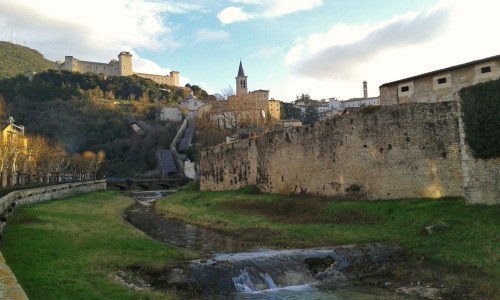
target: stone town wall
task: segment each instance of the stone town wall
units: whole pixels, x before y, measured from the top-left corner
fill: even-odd
[[[500,204],[500,157],[487,159],[478,159],[474,158],[473,152],[469,146],[465,141],[465,133],[461,116],[459,119],[459,130],[461,142],[461,150],[463,174],[463,182],[465,197],[468,204],[482,204],[489,205]]]
[[[313,125],[272,132],[257,138],[219,145],[201,151],[200,172],[200,185],[202,190],[231,190],[254,184],[266,192],[286,194],[308,194],[328,196],[353,196],[365,199],[383,199],[417,197],[464,196],[461,161],[460,140],[457,101],[430,104],[422,103],[400,106],[381,107],[373,113],[357,112],[315,123]]]

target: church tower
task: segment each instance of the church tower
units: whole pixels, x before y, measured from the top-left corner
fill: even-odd
[[[247,82],[247,76],[245,76],[245,73],[243,69],[241,59],[240,61],[239,68],[237,77],[235,78],[236,80],[236,95],[239,96],[244,95],[248,93]]]

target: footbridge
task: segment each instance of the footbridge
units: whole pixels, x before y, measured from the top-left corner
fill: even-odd
[[[178,188],[188,183],[192,179],[186,178],[155,178],[151,179],[137,178],[107,178],[106,180],[107,188],[113,188],[121,190],[145,190],[143,191],[151,190],[168,189],[172,189]]]

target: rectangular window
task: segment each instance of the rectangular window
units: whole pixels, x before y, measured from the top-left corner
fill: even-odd
[[[482,74],[491,72],[491,66],[486,66],[488,67],[483,67],[481,68],[481,72]]]
[[[409,86],[405,86],[401,87],[401,92],[408,92],[409,90]]]
[[[437,81],[438,84],[443,84],[447,82],[447,78],[445,77],[441,78],[440,77]]]

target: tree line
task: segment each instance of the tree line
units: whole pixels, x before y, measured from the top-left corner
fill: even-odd
[[[178,124],[150,122],[151,131],[145,136],[139,136],[133,132],[127,120],[126,115],[134,115],[136,120],[151,121],[155,119],[159,94],[163,103],[186,98],[193,88],[195,95],[203,96],[207,92],[195,85],[184,87],[169,87],[166,91],[156,94],[163,86],[155,83],[149,79],[140,78],[136,76],[122,77],[106,77],[96,74],[82,74],[73,72],[53,70],[36,74],[32,79],[22,76],[0,80],[0,95],[4,96],[6,106],[4,112],[9,113],[0,120],[4,120],[11,115],[16,118],[16,123],[24,125],[31,134],[44,137],[51,141],[60,143],[68,154],[90,151],[97,153],[103,150],[109,159],[101,169],[109,176],[131,177],[137,172],[145,172],[156,168],[155,150],[159,147],[168,147],[177,129]]]
[[[104,151],[93,152],[89,151],[71,154],[66,151],[63,144],[39,135],[29,135],[25,134],[24,127],[14,124],[14,120],[11,116],[7,125],[2,127],[2,137],[0,141],[0,174],[2,187],[40,183],[45,183],[58,182],[68,180],[74,180],[93,179],[102,177],[100,170],[105,158]],[[4,119],[7,114],[5,110],[6,107],[4,99],[0,95],[0,119]]]

